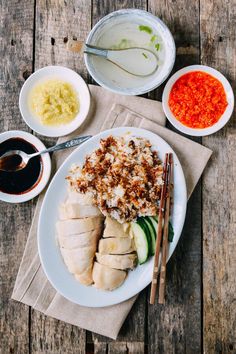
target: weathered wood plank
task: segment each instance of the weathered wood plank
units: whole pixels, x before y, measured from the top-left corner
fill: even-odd
[[[109,345],[105,342],[101,342],[96,339],[94,342],[94,354],[107,354],[107,345]]]
[[[37,0],[36,5],[36,17],[35,40],[35,69],[48,65],[62,65],[74,69],[85,78],[87,76],[82,56],[67,50],[67,40],[84,40],[86,37],[91,27],[91,6],[90,1],[85,0],[79,1],[52,1]],[[31,319],[31,347],[32,353],[85,353],[86,347],[86,331],[45,316],[36,311],[32,310]],[[50,144],[56,140],[48,139],[44,139],[45,144]]]
[[[201,353],[201,185],[199,184],[191,198],[188,204],[188,211],[184,228],[179,244],[167,268],[166,304],[163,307],[157,304],[148,306],[148,349],[150,353]],[[149,0],[149,11],[161,18],[168,26],[174,36],[177,49],[177,56],[174,71],[184,66],[199,63],[199,14],[198,1],[187,1],[183,0],[176,2],[170,1],[164,2],[166,3]],[[152,98],[161,99],[162,87],[150,94]],[[174,128],[169,125],[170,130]]]
[[[1,202],[0,205],[0,353],[27,353],[29,344],[28,329],[28,325],[29,311],[28,307],[10,300],[16,276],[26,240],[31,218],[31,202],[22,204],[14,205]],[[2,1],[0,5],[0,109],[0,132],[15,129],[28,130],[20,115],[18,105],[18,98],[20,89],[26,77],[32,70],[33,36],[33,4],[26,1],[9,1]]]
[[[203,307],[204,329],[204,352],[209,354],[214,353],[236,353],[236,299],[235,295],[236,291],[235,279],[236,259],[235,247],[236,243],[235,236],[236,214],[236,186],[235,182],[236,170],[235,154],[236,140],[236,116],[234,111],[234,115],[227,126],[219,132],[211,136],[203,138],[203,143],[214,151],[213,158],[204,175],[203,182]],[[212,66],[222,72],[231,81],[235,93],[236,83],[236,69],[235,54],[236,32],[236,1],[223,1],[217,0],[213,2],[202,0],[201,5],[201,52],[203,64]]]
[[[146,10],[147,6],[147,1],[145,0],[118,0],[114,1],[110,0],[92,0],[93,6],[92,23],[93,27],[101,18],[105,16],[111,12],[116,11],[121,9],[134,8],[145,10]]]
[[[139,354],[144,353],[144,342],[134,342],[136,341],[130,342],[123,342],[115,341],[117,342],[112,342],[108,344],[104,343],[96,343],[97,346],[101,346],[102,351],[95,351],[94,354],[98,353],[101,354],[105,353],[112,354]]]
[[[144,353],[144,343],[140,342],[113,342],[109,344],[108,349],[108,354],[137,354]]]
[[[146,316],[145,312],[146,296],[146,291],[143,291],[134,305],[123,326],[115,343],[105,337],[94,334],[92,335],[94,342],[95,353],[105,353],[107,351],[112,354],[119,353],[140,353],[144,352],[145,332]],[[98,1],[93,0],[93,4],[92,25],[95,25],[99,20],[110,12],[125,8],[137,8],[145,10],[147,8],[147,4],[146,0],[140,0],[136,1],[132,0],[120,1],[122,0],[112,1],[108,0]],[[132,346],[133,342],[137,343]],[[108,343],[106,347],[105,343]]]
[[[61,354],[82,354],[86,353],[86,348],[85,331],[61,321],[56,320],[48,317],[32,309],[31,320],[31,345],[30,352],[40,354],[56,354],[54,353]]]

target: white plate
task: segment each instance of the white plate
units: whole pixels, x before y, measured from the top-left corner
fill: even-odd
[[[67,193],[67,184],[65,179],[72,164],[75,163],[81,165],[84,163],[85,157],[98,147],[101,139],[110,135],[117,136],[121,136],[128,132],[132,135],[149,139],[153,148],[157,150],[162,161],[166,152],[172,152],[174,160],[174,202],[172,218],[174,231],[175,232],[173,241],[170,245],[168,259],[170,258],[179,240],[185,219],[187,198],[185,178],[179,161],[176,155],[170,146],[160,137],[146,130],[130,127],[121,127],[105,131],[95,136],[80,146],[67,158],[54,177],[47,191],[40,213],[38,228],[38,248],[41,261],[44,271],[52,285],[63,296],[73,302],[84,306],[95,307],[103,307],[119,303],[130,298],[139,292],[151,282],[153,267],[153,257],[146,263],[142,265],[138,265],[136,269],[128,272],[128,276],[122,286],[112,292],[99,290],[91,286],[86,287],[80,284],[68,270],[63,261],[56,239],[55,225],[58,218],[58,207],[60,203],[64,201]]]
[[[232,88],[230,84],[226,78],[218,71],[213,68],[207,66],[201,65],[191,65],[180,70],[175,73],[168,81],[164,89],[162,99],[162,105],[166,116],[173,126],[180,131],[186,134],[193,136],[206,136],[214,133],[221,129],[229,120],[232,114],[234,107],[234,96]],[[181,76],[185,74],[194,71],[201,71],[211,75],[217,79],[221,82],[224,88],[228,105],[225,111],[219,120],[213,126],[201,129],[187,127],[178,120],[171,111],[168,104],[170,92],[174,84]]]
[[[41,155],[43,166],[43,170],[41,178],[38,184],[33,188],[27,192],[20,194],[12,194],[4,193],[0,191],[0,200],[11,203],[20,203],[25,202],[32,199],[40,193],[44,189],[48,182],[51,172],[51,162],[50,155],[48,153]],[[35,136],[25,131],[14,130],[12,131],[8,131],[0,134],[0,143],[11,138],[21,138],[25,140],[34,145],[37,150],[41,151],[46,149],[45,145]]]
[[[48,66],[38,70],[29,77],[26,81],[22,87],[19,98],[19,106],[21,114],[25,122],[31,129],[40,134],[45,136],[54,137],[64,136],[69,134],[75,130],[83,123],[87,116],[89,111],[90,105],[90,95],[89,90],[87,85],[81,76],[74,71],[68,68],[60,66]],[[80,105],[79,112],[73,120],[69,123],[64,125],[56,126],[48,126],[41,124],[40,119],[34,115],[32,111],[29,106],[29,95],[34,86],[42,82],[48,81],[52,79],[58,79],[70,83],[73,87],[78,97],[79,103]]]

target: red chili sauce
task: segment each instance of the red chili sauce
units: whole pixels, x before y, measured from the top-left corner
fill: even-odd
[[[171,90],[169,97],[169,106],[176,119],[186,126],[192,128],[205,128],[213,126],[220,118],[228,105],[224,88],[220,81],[214,77],[206,73],[199,71],[193,71],[182,76],[176,81]]]

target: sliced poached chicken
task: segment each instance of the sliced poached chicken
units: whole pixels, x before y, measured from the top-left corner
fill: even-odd
[[[87,286],[92,284],[93,283],[92,272],[93,267],[93,263],[91,263],[91,264],[83,273],[79,274],[74,274],[75,278],[82,284]]]
[[[113,290],[121,285],[124,281],[126,277],[126,272],[122,270],[120,270],[114,269],[104,265],[94,262],[93,272],[92,273],[92,277],[94,282],[94,286],[99,289],[106,290]]]
[[[100,211],[96,206],[86,205],[81,205],[77,203],[66,202],[66,203],[61,204],[59,210],[59,214],[60,220],[83,218],[97,216],[101,216],[101,212]]]
[[[63,236],[65,235],[58,235],[58,239],[60,247],[68,249],[72,249],[80,247],[80,248],[85,247],[93,246],[97,246],[98,239],[100,238],[101,234],[101,228],[97,228],[97,229],[87,232],[79,234],[71,235]]]
[[[125,225],[118,222],[116,220],[109,217],[106,217],[105,222],[105,227],[103,235],[104,238],[111,237],[123,238],[124,237],[129,237],[129,235],[127,231],[125,231]]]
[[[122,270],[129,269],[134,269],[134,268],[136,265],[137,261],[137,257],[134,253],[122,255],[103,255],[99,253],[96,253],[96,257],[97,261],[98,262],[103,265],[113,268]]]
[[[70,273],[80,274],[90,267],[93,259],[94,258],[94,254],[96,250],[96,246],[91,246],[89,247],[85,247],[81,248],[71,249],[60,248],[64,261]]]
[[[92,195],[88,193],[84,194],[81,193],[76,191],[74,188],[70,187],[68,189],[68,197],[67,202],[80,204],[81,205],[93,205],[93,200]]]
[[[73,273],[75,277],[81,284],[88,285],[93,284],[92,274],[94,259],[98,241],[101,235],[103,224],[103,218],[99,209],[92,205],[92,195],[79,193],[70,187],[68,190],[68,197],[65,203],[60,206],[59,215],[61,220],[57,222],[56,226],[61,253],[69,272]]]
[[[95,217],[91,217],[80,219],[75,219],[61,220],[56,223],[56,227],[58,235],[68,236],[70,235],[74,235],[87,232],[101,227],[103,222],[103,218],[101,216],[97,216]]]
[[[69,187],[67,200],[60,206],[59,213],[60,219],[56,225],[60,250],[65,263],[68,269],[81,284],[88,285],[94,284],[95,287],[104,290],[113,290],[120,286],[124,281],[127,274],[125,270],[134,268],[136,264],[136,254],[130,252],[134,252],[133,242],[129,235],[128,229],[126,224],[121,224],[109,217],[106,217],[105,228],[102,239],[99,240],[103,227],[103,217],[99,209],[93,205],[92,195],[79,193]],[[95,252],[97,261],[94,262]],[[99,253],[96,253],[98,247]]]
[[[129,253],[134,251],[133,243],[131,239],[132,238],[107,238],[105,239],[100,239],[99,243],[99,247],[98,247],[100,255],[101,254],[124,254]]]

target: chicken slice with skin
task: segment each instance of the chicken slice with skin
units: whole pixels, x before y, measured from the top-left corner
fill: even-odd
[[[93,283],[92,272],[93,266],[93,262],[83,273],[79,274],[74,274],[75,278],[82,284],[87,286],[92,284]]]
[[[134,251],[134,249],[132,241],[130,238],[108,238],[104,239],[100,239],[98,249],[100,254],[124,254],[129,253]]]
[[[101,227],[103,223],[103,219],[100,215],[96,217],[87,218],[79,219],[71,219],[59,221],[56,223],[56,227],[58,235],[64,235],[62,236],[73,235],[78,234],[94,230],[94,229],[101,228]]]
[[[80,274],[84,272],[90,267],[93,262],[94,256],[96,250],[96,246],[91,246],[89,247],[85,247],[81,248],[71,249],[60,248],[62,256],[67,267],[69,271],[70,272],[74,274]]]
[[[113,290],[119,287],[124,281],[127,275],[125,271],[121,270],[113,269],[104,265],[94,262],[93,272],[92,273],[92,277],[94,282],[94,286],[99,289],[104,290]]]
[[[93,198],[91,194],[87,193],[84,194],[77,191],[72,187],[69,187],[68,190],[68,202],[75,203],[82,205],[93,205]]]
[[[125,232],[125,228],[123,224],[121,224],[114,219],[109,217],[106,217],[105,222],[105,227],[103,235],[104,238],[111,237],[116,237],[120,238],[125,237],[129,237],[129,236],[128,232]]]
[[[93,199],[92,195],[88,193],[84,194],[77,192],[73,187],[69,186],[68,191],[68,197],[65,202],[60,206],[59,213],[61,220],[57,222],[56,226],[61,253],[65,263],[68,269],[82,285],[90,285],[93,283],[92,272],[95,254],[97,247],[98,239],[100,238],[103,225],[103,218],[101,213],[98,208],[93,205]]]
[[[82,205],[77,203],[73,203],[68,201],[65,202],[67,203],[62,203],[59,208],[59,216],[60,220],[74,219],[81,218],[89,217],[100,216],[102,215],[100,211],[96,206],[86,205]]]
[[[65,235],[58,235],[58,240],[60,247],[68,249],[72,249],[80,247],[80,248],[85,247],[97,245],[98,239],[100,238],[101,232],[101,228],[99,228],[92,231],[87,232],[79,234],[71,235],[63,236]]]
[[[117,255],[103,255],[99,253],[96,253],[96,256],[97,262],[103,265],[113,268],[122,270],[129,269],[134,269],[134,266],[135,268],[137,262],[137,258],[136,254],[132,253],[133,254]]]

